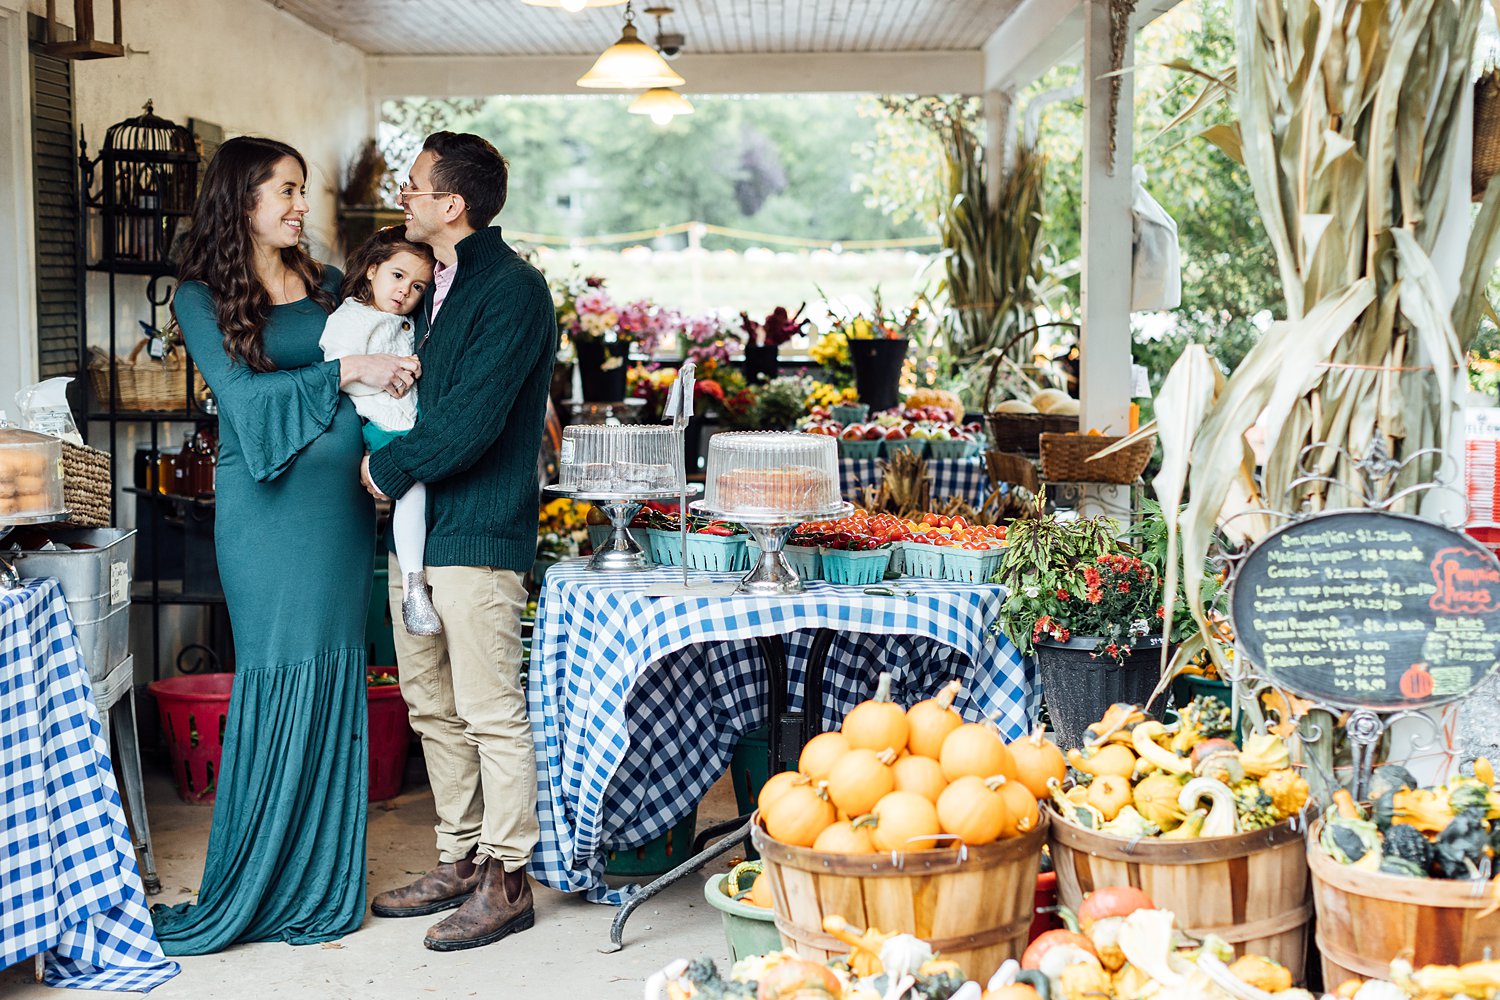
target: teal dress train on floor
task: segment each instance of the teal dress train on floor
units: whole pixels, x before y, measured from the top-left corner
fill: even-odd
[[[360,927],[366,896],[367,725],[365,623],[372,574],[373,504],[358,482],[363,446],[359,419],[348,397],[339,392],[339,364],[323,362],[319,344],[326,313],[311,299],[273,307],[263,332],[266,352],[278,371],[258,374],[226,356],[210,290],[191,281],[178,289],[174,306],[190,354],[216,396],[220,419],[220,451],[216,483],[215,545],[234,638],[236,670],[204,873],[197,903],[155,907],[152,916],[167,955],[209,954],[237,942],[274,940],[303,945],[332,940]],[[336,291],[341,276],[329,268],[323,286]]]

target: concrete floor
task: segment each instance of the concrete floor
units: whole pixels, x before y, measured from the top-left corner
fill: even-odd
[[[616,910],[535,885],[537,922],[533,929],[484,948],[443,955],[421,946],[426,927],[442,917],[395,920],[367,917],[359,931],[339,941],[308,948],[274,943],[240,945],[216,955],[183,958],[181,974],[151,994],[152,1000],[231,1000],[268,997],[345,998],[568,998],[574,1000],[624,1000],[642,997],[643,979],[675,957],[713,956],[724,966],[729,959],[719,914],[703,900],[703,883],[723,865],[685,879],[632,915],[622,952],[600,954]],[[406,793],[389,803],[371,803],[368,836],[370,895],[404,883],[436,861],[432,842],[433,806],[429,789],[409,782]],[[148,901],[173,903],[192,898],[201,876],[212,809],[180,803],[166,772],[147,774],[148,809],[163,892]],[[0,995],[7,1000],[54,1000],[62,994],[34,983],[30,963],[0,972]],[[703,825],[735,815],[732,788],[722,780],[700,806],[699,819]]]

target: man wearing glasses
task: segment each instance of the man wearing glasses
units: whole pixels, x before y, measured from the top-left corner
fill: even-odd
[[[366,457],[361,473],[366,488],[377,497],[398,497],[418,481],[428,484],[426,574],[443,626],[442,635],[426,637],[395,630],[401,685],[412,725],[421,738],[436,806],[439,865],[410,884],[375,896],[371,912],[380,917],[424,916],[458,908],[428,931],[424,945],[445,952],[481,946],[533,926],[532,896],[525,869],[539,834],[535,809],[535,762],[522,687],[520,621],[527,595],[521,578],[535,557],[539,489],[537,463],[557,336],[554,306],[544,277],[505,243],[498,228],[489,225],[506,201],[508,164],[492,145],[476,135],[439,132],[428,137],[401,190],[408,238],[430,245],[439,264],[421,311],[426,327],[417,347],[423,370],[419,418],[411,433]],[[393,614],[399,615],[400,586],[392,584]]]

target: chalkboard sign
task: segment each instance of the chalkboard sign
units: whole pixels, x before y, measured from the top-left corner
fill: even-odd
[[[1467,694],[1500,665],[1500,564],[1487,549],[1461,533],[1415,517],[1371,511],[1349,511],[1316,516],[1285,526],[1263,539],[1245,558],[1232,589],[1232,617],[1239,650],[1274,683],[1304,697],[1336,706],[1381,709],[1414,708],[1454,700]]]

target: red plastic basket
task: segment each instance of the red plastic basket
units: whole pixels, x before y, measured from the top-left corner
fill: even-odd
[[[221,764],[224,728],[230,704],[234,674],[221,673],[190,676],[180,676],[155,681],[148,685],[148,691],[156,698],[179,796],[186,802],[196,804],[212,804],[215,797],[216,783]]]
[[[399,685],[373,685],[368,687],[369,801],[383,801],[396,797],[402,788],[412,732],[409,722],[407,705],[402,697]],[[371,667],[371,672],[397,675],[395,667]]]
[[[1056,912],[1050,911],[1058,905],[1056,872],[1050,871],[1039,873],[1034,894],[1035,913],[1029,932],[1028,940],[1034,940],[1043,933],[1063,927],[1063,922]]]

